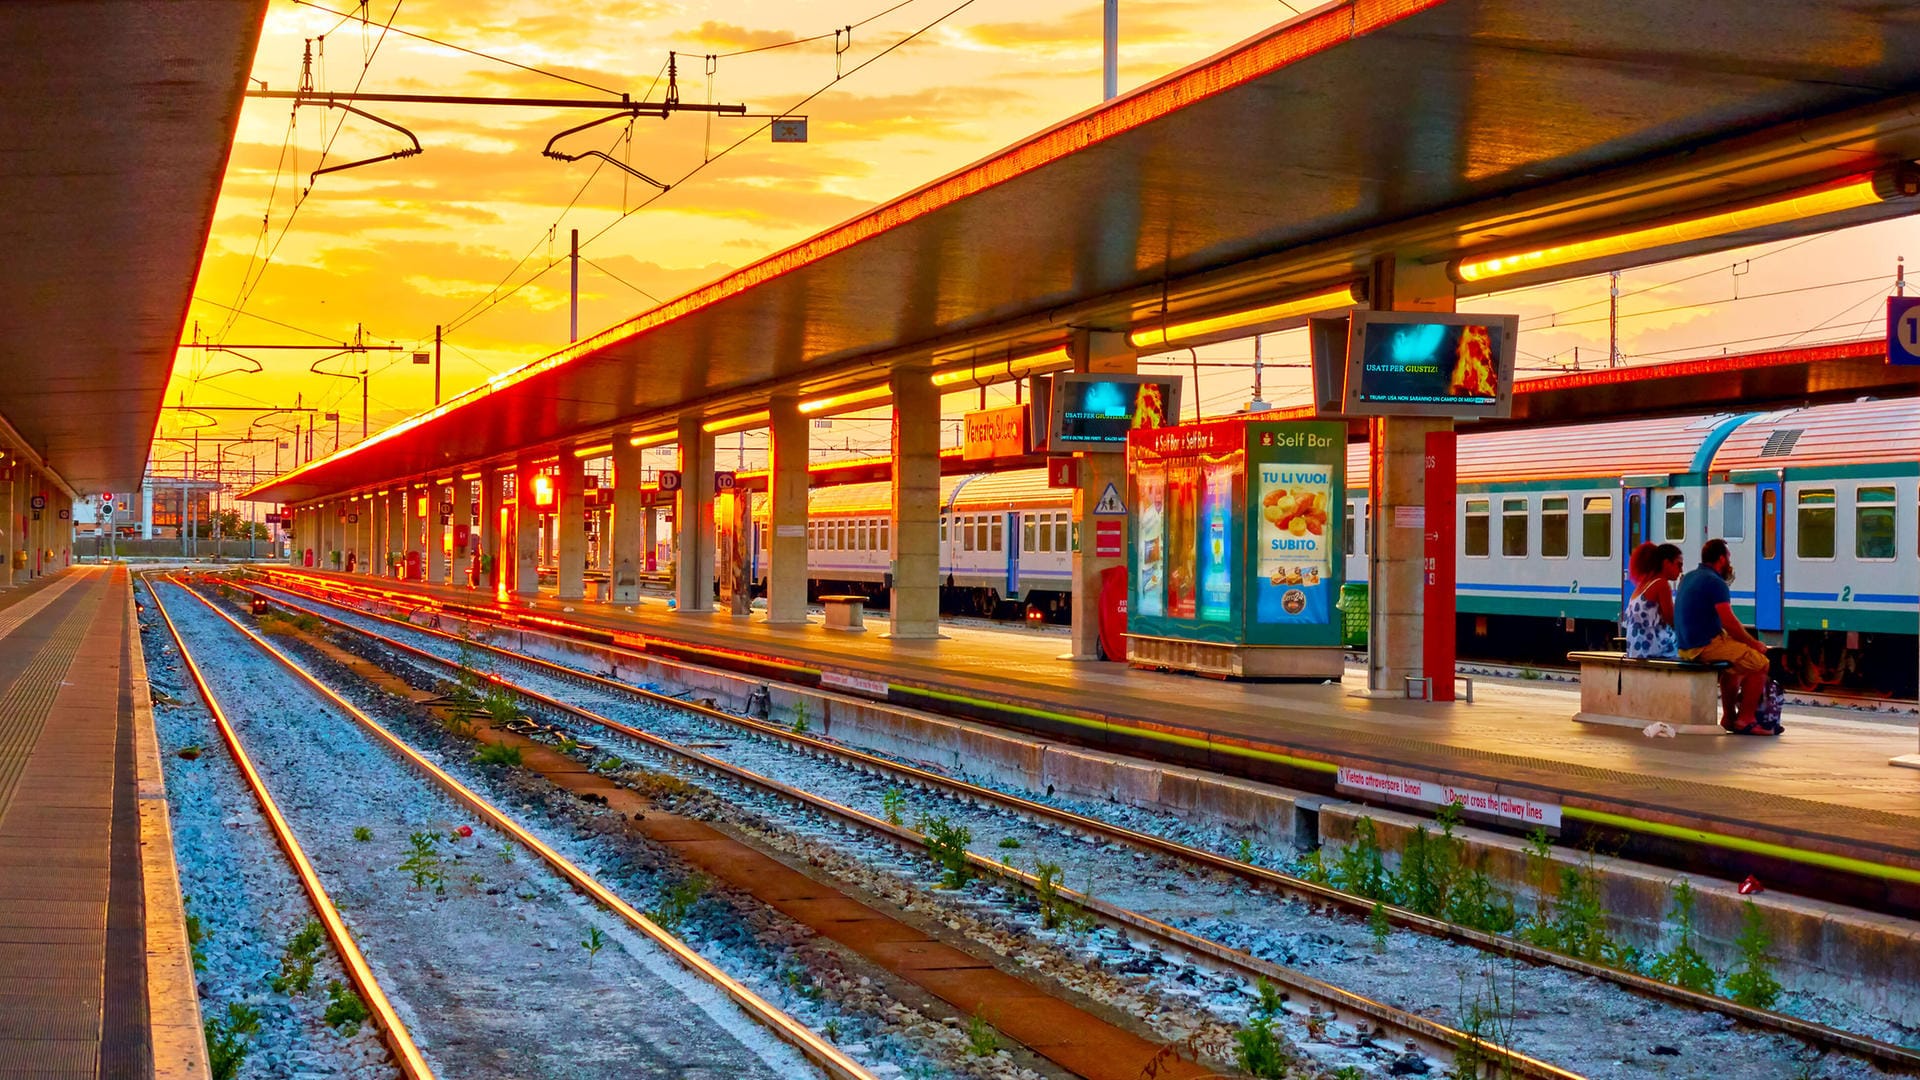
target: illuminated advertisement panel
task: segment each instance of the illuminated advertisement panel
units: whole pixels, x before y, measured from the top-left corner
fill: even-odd
[[[1510,414],[1518,316],[1471,316],[1414,312],[1357,312],[1352,319],[1348,340],[1342,412],[1346,415],[1440,415],[1460,417],[1504,417]]]
[[[1129,510],[1131,576],[1127,633],[1139,637],[1252,647],[1339,647],[1342,627],[1337,605],[1343,578],[1346,424],[1337,422],[1275,422],[1228,419],[1134,433],[1129,440],[1128,468],[1133,496]]]

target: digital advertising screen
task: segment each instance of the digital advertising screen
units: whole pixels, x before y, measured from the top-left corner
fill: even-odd
[[[1170,377],[1083,373],[1069,373],[1054,376],[1051,387],[1051,411],[1048,446],[1055,452],[1070,450],[1124,452],[1129,431],[1163,427],[1177,421],[1180,378]]]
[[[1470,316],[1412,312],[1356,312],[1351,321],[1342,412],[1347,415],[1443,415],[1461,417],[1504,417],[1510,414],[1514,364],[1518,333],[1518,316]]]

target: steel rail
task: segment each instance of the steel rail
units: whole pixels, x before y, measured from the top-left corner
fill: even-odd
[[[604,885],[414,749],[380,723],[319,680],[306,669],[195,590],[184,590],[228,623],[258,647],[452,796],[501,832],[536,854],[570,883],[659,945],[684,967],[718,987],[755,1020],[837,1080],[877,1080],[874,1074],[779,1008],[764,999],[651,921]]]
[[[591,688],[610,690],[742,728],[914,782],[1098,835],[1113,841],[1227,873],[1305,900],[1338,906],[1362,918],[1370,916],[1375,902],[1319,883],[949,777],[769,724],[467,638],[473,647]],[[1486,951],[1611,982],[1631,992],[1701,1011],[1717,1012],[1756,1027],[1778,1031],[1812,1044],[1907,1070],[1920,1070],[1920,1051],[1771,1010],[1757,1008],[1474,929],[1392,905],[1383,905],[1392,924]],[[464,640],[446,632],[372,612],[354,611],[358,615],[451,641]],[[645,653],[647,662],[704,672],[711,671],[686,661]],[[363,634],[372,633],[307,608],[305,612]],[[272,582],[269,587],[302,596],[297,590]],[[525,632],[521,627],[503,626],[515,633]],[[829,693],[823,689],[805,688],[812,693]],[[616,645],[601,647],[624,653]],[[738,673],[720,672],[736,679]]]
[[[1056,884],[1054,893],[1111,921],[1159,938],[1178,949],[1228,965],[1248,978],[1264,978],[1326,1007],[1330,1015],[1354,1014],[1410,1040],[1436,1061],[1451,1061],[1456,1050],[1467,1049],[1516,1075],[1548,1080],[1584,1080],[1578,1074],[1470,1034],[1170,926],[1126,908]],[[921,834],[820,796],[516,683],[490,673],[484,679],[540,707],[612,731],[715,774],[763,790],[922,851],[927,841]],[[409,657],[457,674],[465,670],[459,662],[277,597],[266,596],[272,602],[323,621]],[[966,859],[976,870],[1039,892],[1039,878],[969,851]],[[660,701],[719,719],[737,721],[741,718],[663,696]],[[473,643],[503,656],[576,676],[582,674],[479,643]],[[1367,1036],[1367,1026],[1359,1025],[1355,1032]],[[609,684],[632,692],[638,688]],[[244,585],[243,591],[265,595]],[[1066,821],[1089,820],[1070,815]],[[596,685],[606,682],[588,675]]]
[[[403,1074],[411,1080],[432,1080],[435,1075],[373,973],[313,867],[232,726],[167,609],[158,589],[153,587],[151,576],[143,575],[147,588],[214,723],[324,926],[349,977],[379,1027]]]

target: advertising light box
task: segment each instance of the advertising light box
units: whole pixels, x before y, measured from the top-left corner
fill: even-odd
[[[1405,312],[1356,312],[1352,318],[1347,343],[1342,413],[1351,416],[1380,415],[1433,415],[1461,417],[1504,417],[1510,414],[1519,317]]]
[[[1346,425],[1336,422],[1269,422],[1230,418],[1208,423],[1133,432],[1129,440],[1129,657],[1136,663],[1250,677],[1339,677],[1341,621],[1336,607],[1343,576]],[[1188,644],[1218,647],[1196,652]]]
[[[1055,452],[1075,450],[1125,452],[1130,432],[1139,429],[1154,429],[1178,420],[1180,377],[1089,373],[1065,373],[1051,379],[1047,448]]]

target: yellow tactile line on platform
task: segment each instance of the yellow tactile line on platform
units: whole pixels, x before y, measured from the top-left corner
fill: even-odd
[[[56,583],[42,587],[39,591],[0,612],[0,640],[4,638],[83,579],[80,574],[69,574]]]
[[[0,820],[4,820],[32,753],[43,733],[48,714],[99,609],[100,597],[83,598],[62,620],[0,698]]]
[[[154,719],[151,692],[137,612],[134,586],[130,579],[127,598],[128,660],[131,685],[143,885],[147,1000],[153,1080],[210,1080],[194,969],[170,825],[170,811]]]

